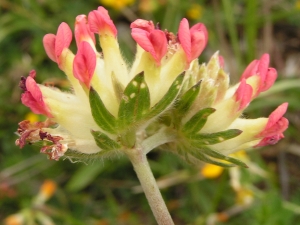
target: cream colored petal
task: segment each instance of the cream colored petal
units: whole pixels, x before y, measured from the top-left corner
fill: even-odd
[[[60,124],[65,129],[73,135],[77,137],[86,138],[91,137],[90,129],[99,130],[99,128],[92,117],[89,105],[80,101],[80,99],[74,95],[61,92],[57,90],[40,85],[41,90],[43,94],[45,102],[49,107],[54,118],[56,122]]]
[[[73,66],[74,54],[68,49],[64,49],[60,57],[61,57],[62,63],[62,70],[64,71],[68,78],[71,84],[75,94],[77,96],[82,100],[80,101],[88,102],[88,100],[87,96],[80,83],[74,76],[73,73]]]
[[[97,146],[93,137],[90,131],[84,133],[86,134],[78,136],[73,134],[60,125],[56,128],[44,128],[43,131],[48,133],[52,135],[53,136],[59,136],[63,138],[64,139],[59,142],[67,145],[69,149],[74,150],[75,150],[81,153],[90,154],[95,153],[101,151],[101,149]]]
[[[256,134],[257,135],[263,130],[266,125],[268,118],[248,119],[242,119],[238,118],[226,129],[238,129],[243,131],[240,135],[234,138],[218,144],[212,145],[211,147],[216,150],[223,152],[227,154],[234,152],[236,150],[245,149],[251,147],[252,147],[257,144],[258,144],[261,139],[262,138],[256,138]]]
[[[228,129],[228,128],[236,118],[240,116],[240,113],[235,113],[237,110],[238,104],[232,99],[227,99],[212,107],[216,109],[216,111],[208,117],[208,119],[201,131],[201,133],[209,133],[222,131]]]
[[[109,112],[115,116],[117,116],[118,112],[119,106],[116,96],[114,92],[112,81],[112,74],[110,74],[110,76],[106,75],[104,63],[104,60],[100,58],[97,58],[97,63],[95,72],[91,83],[94,89],[96,90],[104,104],[105,105]]]
[[[105,68],[105,72],[108,77],[110,77],[112,72],[114,72],[116,76],[119,80],[124,86],[128,83],[129,79],[127,64],[125,62],[120,52],[119,45],[117,40],[115,37],[108,35],[100,35],[100,43],[104,56]]]

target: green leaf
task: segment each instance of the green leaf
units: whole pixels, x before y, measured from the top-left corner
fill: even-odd
[[[124,127],[128,125],[143,119],[148,112],[150,107],[150,95],[148,87],[145,81],[144,74],[142,71],[141,73],[135,76],[130,82],[125,89],[121,100],[118,115],[118,119],[119,127]]]
[[[176,110],[179,115],[184,115],[190,108],[194,102],[198,95],[199,94],[201,81],[199,81],[196,85],[192,86],[188,91],[183,94],[181,98],[180,98],[176,104]]]
[[[101,148],[101,149],[105,151],[116,150],[121,148],[121,145],[119,144],[115,141],[111,139],[105,134],[99,131],[94,131],[92,130],[91,132],[96,142],[97,146]]]
[[[221,153],[217,151],[207,148],[202,148],[201,151],[203,151],[205,154],[218,159],[227,161],[232,163],[238,166],[244,167],[247,168],[249,167],[243,162],[235,158],[224,155]]]
[[[116,133],[116,120],[115,118],[106,108],[97,92],[91,87],[90,89],[89,98],[92,115],[95,121],[99,127],[106,131],[110,133]]]
[[[109,153],[111,152],[107,151],[100,151],[95,153],[89,154],[82,153],[75,150],[69,149],[68,149],[64,156],[72,162],[76,162],[78,161],[83,162],[87,162],[96,159],[102,158],[106,156],[108,152]]]
[[[192,161],[188,157],[192,156],[202,161],[224,167],[228,167],[239,166],[246,168],[249,168],[246,164],[239,160],[222,154],[217,151],[211,149],[206,146],[204,146],[198,147],[189,145],[187,146],[178,144],[177,147],[177,153],[183,156],[188,163],[192,163]],[[227,161],[228,163],[220,161],[219,160]]]
[[[182,131],[184,133],[188,136],[193,135],[199,132],[205,124],[207,120],[208,116],[209,116],[216,111],[215,109],[211,108],[207,108],[203,109],[198,112],[183,126]]]
[[[89,184],[93,182],[98,175],[103,171],[104,166],[103,164],[98,162],[90,165],[84,165],[79,168],[74,174],[68,182],[66,186],[67,190],[72,192],[76,192],[81,190],[88,186]]]
[[[220,143],[229,139],[231,139],[236,137],[242,133],[242,131],[237,129],[230,129],[228,130],[215,133],[206,133],[196,134],[192,136],[189,137],[189,140],[194,143],[197,143],[198,146],[203,145],[211,145]]]
[[[224,162],[217,161],[207,156],[200,151],[202,150],[192,150],[194,151],[190,151],[189,154],[190,154],[196,158],[207,163],[209,163],[219,166],[228,168],[229,167],[233,167],[234,165],[235,164],[222,163]]]
[[[150,112],[147,117],[152,118],[160,114],[170,106],[173,102],[177,96],[179,92],[180,91],[184,76],[184,73],[183,73],[179,75],[172,84],[167,92],[163,97],[157,104],[153,106]]]

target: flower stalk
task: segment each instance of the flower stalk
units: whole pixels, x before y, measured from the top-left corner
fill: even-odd
[[[161,194],[148,162],[146,155],[143,151],[143,148],[138,148],[130,149],[126,150],[125,153],[130,160],[133,166],[147,199],[151,209],[158,224],[159,225],[174,225],[174,223],[169,212]]]

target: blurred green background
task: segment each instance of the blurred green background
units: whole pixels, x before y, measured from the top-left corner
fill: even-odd
[[[282,140],[276,145],[236,155],[248,163],[249,169],[238,168],[227,170],[223,170],[205,165],[191,166],[169,153],[157,151],[149,154],[150,165],[162,188],[162,193],[176,224],[205,225],[223,224],[266,225],[279,225],[298,224],[300,220],[300,116],[300,0],[294,0],[193,0],[64,0],[0,0],[0,224],[18,224],[123,225],[156,224],[144,196],[139,190],[137,178],[128,160],[124,158],[96,161],[88,165],[66,161],[51,161],[39,153],[39,148],[35,146],[27,146],[21,150],[15,146],[17,123],[25,119],[36,119],[25,106],[20,103],[21,92],[18,85],[21,76],[26,76],[31,69],[37,70],[37,82],[51,82],[62,88],[68,88],[68,84],[64,75],[51,60],[47,58],[42,45],[42,37],[48,33],[55,33],[58,26],[62,21],[67,22],[72,28],[77,15],[86,14],[101,5],[107,8],[118,29],[118,38],[124,56],[130,63],[134,58],[135,44],[131,38],[129,26],[132,21],[139,18],[160,22],[160,27],[176,33],[181,18],[187,17],[192,25],[200,21],[207,26],[209,33],[209,44],[200,58],[200,62],[207,62],[212,54],[219,49],[225,60],[225,67],[230,73],[232,83],[237,81],[243,70],[249,62],[266,52],[271,56],[271,66],[278,70],[279,76],[275,86],[255,100],[245,112],[245,116],[251,118],[266,116],[283,102],[289,102],[289,108],[286,116],[290,122],[290,127],[285,133],[286,138]],[[44,193],[48,186],[44,182],[49,179],[57,187],[48,201],[38,205],[35,200]],[[26,223],[11,222],[19,216],[26,218]],[[4,218],[17,213],[18,216],[11,217],[4,222]]]

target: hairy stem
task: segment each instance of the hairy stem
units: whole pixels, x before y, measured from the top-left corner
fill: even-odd
[[[171,217],[163,199],[154,177],[151,170],[145,154],[140,147],[133,149],[129,149],[126,153],[130,160],[133,165],[135,171],[140,182],[149,204],[156,220],[159,225],[175,225]]]
[[[165,128],[161,128],[158,132],[144,140],[141,144],[142,150],[146,156],[149,152],[159,146],[172,141],[176,140],[176,133],[172,133],[169,129]]]

